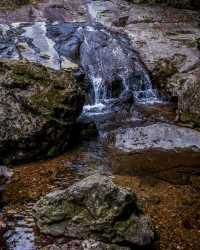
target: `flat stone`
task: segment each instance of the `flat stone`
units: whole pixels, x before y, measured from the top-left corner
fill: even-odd
[[[116,132],[115,139],[115,147],[127,152],[142,150],[160,149],[165,150],[176,150],[180,149],[200,151],[200,132],[194,130],[189,128],[183,128],[173,125],[162,123],[155,124],[142,127],[120,129]]]

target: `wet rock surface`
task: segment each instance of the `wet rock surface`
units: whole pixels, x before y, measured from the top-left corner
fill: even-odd
[[[184,121],[191,121],[194,125],[199,126],[199,62],[200,54],[198,42],[200,37],[199,24],[199,12],[194,11],[177,9],[160,5],[135,4],[125,1],[105,1],[101,2],[93,1],[88,4],[88,9],[93,20],[101,23],[113,29],[127,33],[132,42],[133,46],[139,53],[143,61],[151,73],[157,85],[163,93],[167,94],[169,98],[177,99],[180,118]]]
[[[148,216],[145,216],[138,206],[136,195],[128,190],[119,187],[113,184],[111,179],[112,178],[97,174],[88,177],[70,187],[66,190],[62,191],[57,191],[49,194],[40,200],[36,205],[34,209],[34,216],[41,232],[55,236],[64,236],[73,238],[86,239],[91,238],[112,244],[113,243],[126,246],[133,246],[142,247],[151,245],[155,238],[155,234],[150,220]]]
[[[0,157],[1,161],[14,162],[25,160],[35,159],[40,156],[51,156],[63,150],[68,145],[71,130],[76,119],[81,112],[84,101],[83,93],[77,84],[71,72],[62,71],[56,72],[36,64],[22,61],[0,61],[0,85],[1,105],[0,110],[1,116],[0,121],[1,125],[0,136]],[[37,146],[39,142],[40,147]]]
[[[200,133],[192,129],[186,128],[181,128],[177,126],[163,123],[154,123],[156,124],[133,128],[119,129],[119,133],[116,133],[116,137],[115,146],[120,149],[128,152],[140,150],[154,149],[171,150],[179,150],[183,149],[188,150],[192,150],[200,152]]]
[[[13,59],[24,59],[30,61],[36,62],[43,65],[57,70],[62,69],[72,69],[76,71],[76,76],[83,81],[85,78],[85,88],[88,94],[87,103],[92,104],[98,104],[107,99],[120,98],[122,104],[131,101],[133,103],[134,99],[143,102],[147,98],[152,101],[156,101],[157,96],[150,79],[148,73],[143,64],[138,54],[133,48],[127,36],[119,33],[113,32],[105,28],[101,24],[73,23],[58,22],[56,23],[33,22],[31,23],[21,23],[9,25],[2,25],[0,28],[0,58]],[[107,105],[104,102],[103,106]],[[109,108],[112,109],[112,104]]]
[[[87,120],[82,135],[88,137],[89,133],[99,135],[98,140],[84,142],[81,149],[76,147],[59,158],[35,163],[17,168],[12,181],[2,195],[3,201],[7,204],[3,213],[8,219],[7,228],[4,238],[10,249],[38,249],[51,244],[50,249],[122,249],[117,242],[108,243],[108,238],[93,240],[88,239],[88,226],[85,231],[87,241],[63,239],[39,234],[35,228],[32,216],[32,208],[35,201],[41,196],[58,189],[65,189],[76,180],[97,172],[113,175],[117,174],[123,185],[130,186],[142,199],[146,212],[150,214],[161,234],[160,245],[153,246],[153,249],[165,249],[199,250],[199,142],[193,137],[200,138],[197,131],[180,127],[179,121],[190,122],[196,128],[199,123],[199,14],[195,11],[175,9],[164,5],[131,4],[136,1],[113,0],[109,1],[60,1],[45,1],[13,10],[0,10],[0,21],[5,24],[0,26],[0,57],[10,59],[24,59],[39,63],[49,68],[75,70],[76,77],[84,83],[84,88],[90,93],[87,98],[87,103],[94,104],[85,106],[83,118]],[[178,114],[173,110],[172,114],[163,106],[157,109],[155,102],[160,100],[148,76],[148,70],[151,74],[161,93],[178,103]],[[102,215],[106,210],[91,209],[91,214],[81,203],[75,205],[79,217],[73,217],[76,225],[81,225],[82,220],[85,226],[92,221],[97,221],[92,216],[98,213]],[[56,203],[60,198],[69,203],[62,191],[57,197],[53,197],[53,204],[49,205],[56,211],[54,219],[64,214],[62,205]],[[54,221],[51,230],[57,233],[63,233],[66,224],[59,221]],[[80,193],[90,208],[93,204],[97,206],[92,197]],[[40,110],[46,115],[46,108],[42,103]],[[139,95],[144,107],[136,100]],[[145,216],[139,211],[136,218]],[[66,134],[58,142],[66,141]],[[110,232],[119,232],[115,226]],[[48,206],[51,199],[44,198]],[[19,92],[25,92],[23,85]],[[100,102],[94,103],[100,95]],[[44,216],[41,221],[50,220]],[[73,226],[71,233],[77,232]],[[41,139],[37,143],[41,148]],[[96,195],[100,201],[102,196]],[[80,130],[76,135],[79,139]],[[143,65],[138,55],[142,57]],[[48,154],[54,153],[54,148]],[[173,1],[174,5],[180,1]],[[47,223],[46,228],[52,226]],[[189,3],[185,0],[182,4]],[[20,101],[25,99],[20,96]],[[53,143],[59,144],[54,139]]]

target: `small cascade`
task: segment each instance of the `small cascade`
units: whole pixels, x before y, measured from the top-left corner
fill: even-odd
[[[152,83],[148,74],[145,68],[141,62],[137,52],[133,50],[129,40],[127,37],[121,34],[116,34],[109,31],[99,24],[98,26],[87,26],[82,29],[84,40],[80,47],[81,65],[86,75],[86,81],[88,81],[90,86],[89,91],[91,97],[88,104],[84,108],[84,112],[94,115],[95,114],[112,112],[113,103],[115,103],[118,99],[118,104],[126,102],[126,97],[132,95],[133,101],[134,102],[145,104],[152,104],[160,101],[156,89],[153,89]]]
[[[36,62],[46,66],[57,70],[77,64],[81,66],[85,75],[85,82],[87,83],[88,103],[84,108],[84,112],[93,114],[106,113],[110,113],[126,106],[126,102],[130,105],[130,97],[132,94],[132,103],[152,104],[156,102],[160,102],[157,91],[153,87],[149,75],[141,61],[139,55],[132,47],[132,45],[127,35],[111,31],[106,28],[102,25],[91,21],[90,25],[83,23],[47,23],[43,22],[23,23],[16,23],[9,26],[1,27],[0,32],[1,44],[0,58],[24,59]]]
[[[160,100],[159,95],[157,89],[153,88],[152,82],[147,72],[146,73],[144,69],[144,76],[145,78],[141,85],[138,86],[140,86],[138,90],[134,91],[134,97],[136,102],[138,103],[145,104],[150,104],[159,103],[161,102],[161,98]]]

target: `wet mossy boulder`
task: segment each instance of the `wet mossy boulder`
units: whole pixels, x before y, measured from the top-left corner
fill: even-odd
[[[0,8],[2,7],[7,9],[14,8],[24,5],[36,2],[37,1],[31,0],[1,0],[0,4]]]
[[[0,98],[1,102],[0,109],[0,161],[6,163],[26,161],[48,156],[52,156],[64,150],[69,142],[70,134],[77,117],[80,115],[84,101],[84,95],[78,84],[75,80],[71,71],[56,71],[37,64],[25,61],[12,61],[2,60],[0,63]]]
[[[112,181],[111,177],[104,176],[104,175],[97,174],[88,177],[76,183],[64,191],[57,191],[49,194],[40,200],[36,205],[34,209],[34,215],[37,225],[42,233],[54,236],[64,236],[68,238],[83,240],[90,239],[101,241],[108,244],[115,244],[121,246],[139,247],[150,246],[155,239],[155,233],[150,218],[143,214],[142,210],[139,208],[136,195],[131,191],[116,185]]]

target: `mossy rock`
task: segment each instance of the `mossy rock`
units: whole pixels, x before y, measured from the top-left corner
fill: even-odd
[[[140,247],[146,247],[148,249],[155,239],[155,235],[154,228],[149,217],[145,215],[142,210],[138,207],[136,194],[131,191],[124,188],[120,187],[113,183],[111,178],[100,174],[96,174],[88,177],[72,185],[72,186],[65,190],[56,191],[47,195],[39,200],[34,208],[33,212],[37,225],[42,233],[54,236],[64,236],[68,238],[72,238],[82,240],[92,239],[108,243],[109,244],[116,244],[116,246],[135,246],[137,250]]]
[[[56,71],[37,64],[24,61],[10,61],[2,60],[0,63],[0,89],[1,105],[0,109],[1,115],[0,122],[1,126],[0,133],[0,160],[4,162],[9,162],[21,160],[28,160],[34,157],[38,157],[42,155],[52,156],[58,153],[65,148],[69,141],[70,133],[76,118],[80,115],[84,101],[84,94],[79,85],[74,79],[72,71],[63,71],[65,70]]]
[[[1,0],[0,4],[0,8],[11,9],[12,9],[25,5],[29,4],[33,4],[39,1],[37,0]]]
[[[181,113],[180,118],[180,119],[182,122],[191,124],[194,128],[199,128],[200,126],[200,114],[196,113],[185,112]]]

